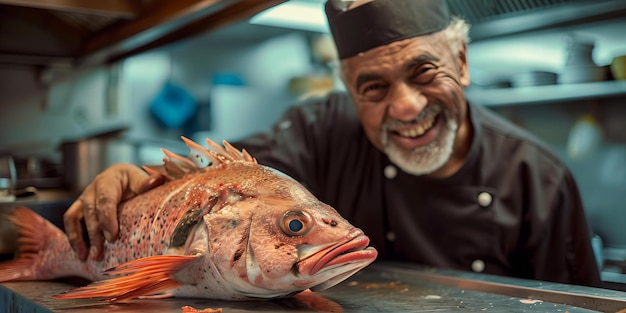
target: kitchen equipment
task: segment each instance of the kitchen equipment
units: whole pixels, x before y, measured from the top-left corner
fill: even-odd
[[[592,155],[596,152],[602,141],[603,133],[598,122],[594,116],[590,114],[586,114],[578,118],[578,119],[570,131],[567,143],[567,153],[570,158],[575,159],[581,159],[586,158]]]
[[[82,137],[64,140],[60,145],[60,149],[62,153],[63,175],[64,186],[74,192],[80,192],[101,172],[110,165],[108,161],[108,156],[110,152],[107,150],[110,144],[116,140],[123,131],[127,130],[127,126],[114,126],[93,132]]]
[[[622,56],[618,56],[614,57],[610,66],[610,69],[614,79],[619,80],[626,80],[626,55],[620,55]]]
[[[559,84],[582,83],[588,82],[601,81],[606,80],[608,73],[608,67],[599,67],[595,65],[581,65],[579,66],[567,66],[560,74],[558,80]]]
[[[568,34],[563,38],[565,38],[566,48],[566,56],[565,67],[570,66],[593,65],[595,64],[592,57],[595,44],[593,39],[591,38],[575,34]]]
[[[22,189],[29,187],[42,188],[63,188],[63,181],[61,175],[61,167],[60,160],[54,160],[50,158],[33,155],[22,157],[18,156],[14,157],[17,178],[15,188]]]
[[[197,105],[195,98],[184,88],[169,81],[167,81],[150,104],[149,108],[152,115],[160,124],[167,128],[177,128],[182,126],[196,113]]]
[[[558,78],[559,84],[580,83],[606,80],[608,72],[608,67],[600,67],[595,64],[592,57],[595,44],[592,38],[583,37],[579,35],[570,34],[565,37],[566,41],[566,53],[567,57],[563,69]]]
[[[538,71],[528,71],[515,74],[511,78],[511,85],[514,87],[536,86],[545,85],[551,85],[556,84],[557,74],[553,72],[543,71]]]
[[[7,155],[5,156],[0,156],[0,202],[7,202],[15,200],[14,191],[17,177],[16,172],[14,161],[12,156]]]
[[[310,75],[292,78],[289,82],[289,90],[292,95],[303,98],[317,96],[322,96],[333,90],[334,84],[333,77],[329,74],[319,74],[317,75]]]

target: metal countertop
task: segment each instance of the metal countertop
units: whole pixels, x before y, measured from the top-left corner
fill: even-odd
[[[213,308],[222,308],[224,313],[233,312],[419,312],[565,312],[573,313],[584,312],[616,312],[626,308],[626,292],[503,277],[454,271],[431,269],[409,264],[381,262],[377,261],[339,285],[319,293],[306,292],[287,299],[234,302],[184,298],[157,300],[134,300],[129,303],[102,303],[95,299],[71,300],[52,300],[51,295],[62,293],[76,286],[65,282],[13,282],[0,284],[0,312],[84,312],[88,313],[111,312],[181,312],[182,306],[190,305],[198,309]]]

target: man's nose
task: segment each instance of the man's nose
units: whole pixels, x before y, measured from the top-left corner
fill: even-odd
[[[420,91],[405,84],[401,84],[394,88],[389,101],[388,115],[393,118],[400,120],[407,121],[414,119],[426,106],[428,102],[427,97]]]

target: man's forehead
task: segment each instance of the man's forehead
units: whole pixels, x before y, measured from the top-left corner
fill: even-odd
[[[372,78],[374,73],[394,72],[398,74],[402,72],[411,71],[413,67],[418,66],[424,63],[434,63],[439,66],[450,60],[446,51],[449,51],[445,37],[440,33],[411,38],[401,41],[395,42],[383,47],[379,47],[350,58],[345,59],[341,61],[344,77],[352,83],[355,83],[358,76],[367,75]]]
[[[419,59],[430,60],[443,58],[446,50],[449,45],[444,34],[438,33],[415,37],[393,42],[387,45],[374,48],[349,58],[342,60],[342,64],[351,65],[356,68],[364,66],[367,64],[378,64],[387,60],[397,64],[401,64],[410,60]]]

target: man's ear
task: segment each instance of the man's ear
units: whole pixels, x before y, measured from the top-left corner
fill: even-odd
[[[460,81],[461,83],[464,87],[468,87],[470,84],[470,75],[467,62],[467,45],[465,41],[461,44],[461,46],[458,53],[457,60],[459,68],[460,77]]]

